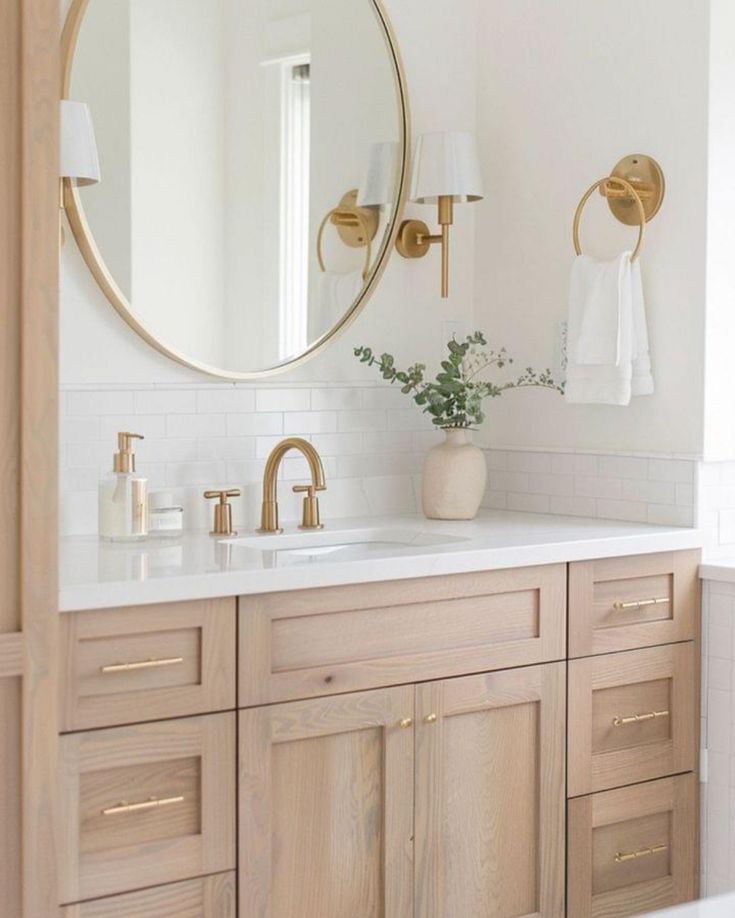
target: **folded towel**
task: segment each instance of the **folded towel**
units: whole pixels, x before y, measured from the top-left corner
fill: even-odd
[[[641,274],[639,260],[631,262],[631,253],[627,252],[610,262],[598,262],[583,255],[576,259],[572,273],[569,311],[567,380],[565,398],[568,403],[628,405],[632,396],[650,394],[654,391],[649,352]]]

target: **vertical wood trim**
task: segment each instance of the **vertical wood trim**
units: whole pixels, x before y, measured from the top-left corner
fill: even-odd
[[[59,913],[56,877],[56,828],[55,813],[58,730],[57,594],[58,488],[58,298],[59,180],[58,176],[59,48],[59,12],[57,0],[21,0],[21,75],[22,87],[21,244],[20,393],[21,400],[20,485],[20,598],[24,646],[22,776],[23,840],[23,918],[51,918]]]
[[[20,362],[19,339],[21,200],[20,189],[21,135],[20,65],[21,9],[20,0],[10,0],[0,5],[0,110],[3,120],[0,138],[0,336],[0,491],[0,633],[16,631],[20,628],[19,571],[19,406]]]

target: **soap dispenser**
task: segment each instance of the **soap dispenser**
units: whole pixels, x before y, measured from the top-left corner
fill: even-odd
[[[121,431],[118,435],[118,450],[114,455],[112,473],[101,480],[99,486],[99,536],[105,541],[140,541],[147,536],[147,479],[135,475],[135,457],[132,444],[133,439],[144,439],[142,435]]]

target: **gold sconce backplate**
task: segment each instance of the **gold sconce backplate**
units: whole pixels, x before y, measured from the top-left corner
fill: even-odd
[[[636,191],[641,201],[648,222],[657,214],[661,207],[665,194],[665,180],[663,172],[656,160],[646,154],[632,154],[620,160],[611,173],[611,177],[620,178],[628,182]],[[616,190],[614,186],[601,186],[600,193],[607,197],[610,211],[622,223],[629,226],[637,226],[641,222],[637,202],[622,188]]]
[[[342,196],[338,206],[332,213],[330,221],[336,228],[342,242],[347,246],[353,248],[360,248],[366,246],[368,242],[374,240],[378,230],[380,216],[378,207],[357,206],[358,189],[352,189]],[[369,234],[369,239],[365,239],[365,227]]]
[[[431,246],[430,229],[424,221],[415,220],[405,220],[401,225],[396,241],[396,247],[399,253],[405,258],[419,258],[427,255]]]

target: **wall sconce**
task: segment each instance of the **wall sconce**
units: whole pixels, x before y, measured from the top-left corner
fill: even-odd
[[[420,258],[425,256],[433,244],[440,244],[442,249],[442,298],[449,296],[449,229],[454,219],[454,204],[474,202],[483,199],[483,185],[475,136],[468,132],[435,132],[422,135],[418,140],[415,154],[410,198],[414,203],[437,204],[441,234],[432,235],[426,223],[418,220],[405,220],[400,227],[396,245],[399,252],[404,258]]]
[[[382,207],[391,205],[396,192],[396,186],[398,171],[399,148],[397,142],[377,142],[370,145],[367,165],[357,198],[357,207]]]
[[[89,107],[84,103],[68,100],[60,100],[60,198],[59,203],[60,209],[64,209],[64,178],[68,179],[79,186],[95,184],[101,179],[97,146]],[[60,226],[60,244],[64,245],[64,229]]]

